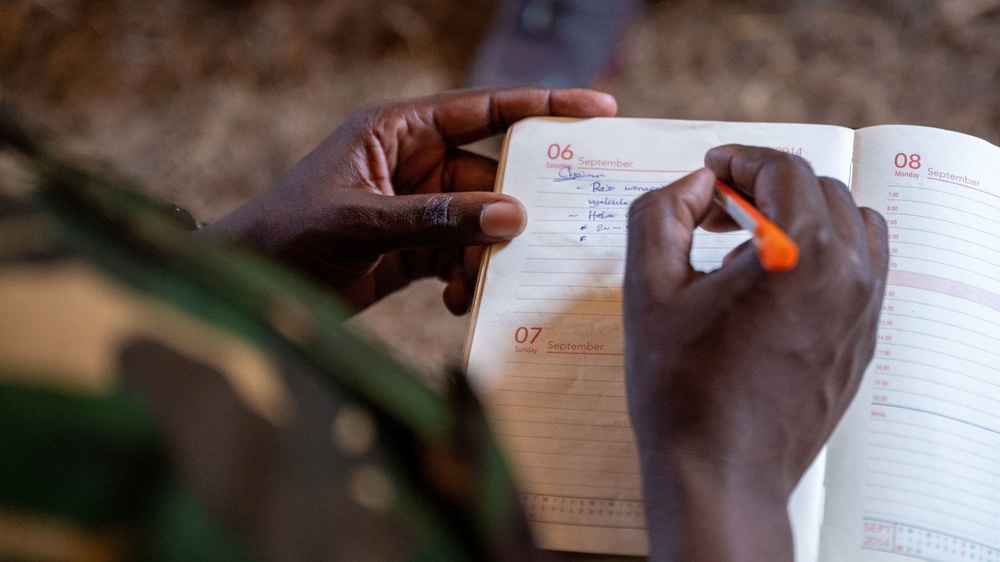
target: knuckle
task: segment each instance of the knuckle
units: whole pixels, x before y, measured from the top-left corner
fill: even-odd
[[[812,233],[808,237],[809,253],[817,258],[817,262],[821,264],[825,264],[832,263],[829,256],[834,255],[842,248],[841,244],[834,232],[832,228],[826,225],[819,226],[810,224],[809,229]]]
[[[760,147],[753,147],[751,152],[748,156],[754,161],[759,169],[771,168],[780,174],[791,172],[800,173],[804,171],[812,172],[812,168],[806,160],[800,156],[770,148]]]
[[[849,248],[838,262],[838,274],[835,278],[837,283],[846,302],[859,306],[864,306],[870,301],[878,289],[878,280],[866,255],[860,248]]]
[[[798,155],[783,153],[783,155],[790,165],[801,171],[805,171],[809,173],[813,173],[813,169],[809,162],[802,157]]]
[[[875,276],[872,274],[871,269],[859,252],[852,252],[852,267],[849,268],[851,272],[847,286],[849,297],[856,302],[864,303],[868,302],[876,291],[877,285]]]
[[[863,305],[869,301],[878,288],[878,279],[864,246],[847,243],[835,235],[832,229],[820,228],[815,231],[810,243],[809,253],[813,258],[819,277],[826,280],[825,285],[831,288],[844,299],[845,304],[849,303]]]
[[[820,176],[818,179],[822,187],[828,189],[839,190],[844,193],[848,195],[849,190],[845,184],[841,181],[837,179],[825,176]]]
[[[815,178],[814,172],[809,163],[800,156],[774,151],[773,157],[767,161],[762,169],[763,175],[779,185],[799,185],[804,181],[811,178]]]
[[[422,209],[420,218],[422,225],[436,233],[444,232],[453,228],[457,225],[458,219],[457,213],[452,212],[452,206],[453,196],[445,194],[435,194],[427,199]]]
[[[868,226],[873,229],[881,239],[887,239],[888,233],[888,226],[884,217],[878,212],[873,209],[866,207],[862,207],[860,210]]]
[[[799,172],[807,172],[811,174],[813,171],[811,165],[802,157],[798,155],[769,148],[763,148],[761,157],[765,162],[788,171]]]

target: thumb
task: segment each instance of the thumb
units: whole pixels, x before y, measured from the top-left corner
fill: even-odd
[[[507,195],[487,192],[460,192],[393,196],[371,194],[366,205],[366,213],[374,223],[369,232],[370,240],[383,251],[403,248],[464,246],[481,245],[510,240],[522,232],[526,224],[526,211],[518,200]]]
[[[661,189],[644,194],[633,203],[629,211],[625,284],[629,292],[648,295],[659,294],[670,295],[689,280],[694,271],[690,263],[690,254],[694,230],[706,215],[711,207],[715,177],[709,170],[703,168]]]

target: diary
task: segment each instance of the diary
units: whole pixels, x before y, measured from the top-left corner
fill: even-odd
[[[521,200],[528,213],[528,227],[516,240],[489,248],[481,271],[466,354],[468,371],[486,404],[518,479],[522,501],[541,546],[551,549],[641,555],[647,550],[638,462],[625,401],[621,298],[629,204],[643,193],[663,187],[700,166],[709,147],[731,143],[765,146],[803,157],[818,174],[837,178],[849,186],[857,203],[880,211],[889,226],[890,263],[875,354],[856,397],[830,441],[797,488],[789,504],[798,561],[1000,561],[1000,147],[957,132],[914,126],[892,125],[853,129],[827,125],[710,122],[611,118],[583,119],[532,118],[513,125],[505,141],[496,188]],[[698,231],[690,258],[696,269],[713,270],[729,250],[748,238],[745,233],[714,234]]]

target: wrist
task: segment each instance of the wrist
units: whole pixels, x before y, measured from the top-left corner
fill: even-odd
[[[206,240],[223,243],[234,243],[245,246],[261,253],[268,254],[276,253],[275,242],[271,240],[274,236],[267,236],[274,231],[261,219],[262,215],[256,211],[256,200],[252,200],[216,221],[204,224],[198,229],[197,235]]]
[[[676,560],[693,561],[790,561],[794,558],[790,524],[787,513],[788,492],[780,479],[757,478],[726,468],[720,468],[702,458],[673,449],[668,451],[642,452],[641,459],[644,497],[650,546],[650,561],[662,562]]]

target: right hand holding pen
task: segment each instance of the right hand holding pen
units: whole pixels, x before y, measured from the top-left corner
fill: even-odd
[[[627,390],[630,413],[640,452],[652,560],[792,560],[791,537],[785,508],[789,494],[836,425],[857,390],[863,371],[872,357],[888,259],[885,222],[877,212],[856,206],[843,184],[828,178],[817,178],[802,159],[767,149],[728,145],[711,150],[706,156],[706,168],[636,200],[630,211],[628,251],[624,290]],[[705,274],[692,269],[689,256],[693,229],[707,218],[720,216],[711,201],[715,177],[752,193],[761,211],[789,233],[801,250],[798,266],[787,272],[765,272],[749,242],[733,251],[719,270]]]

